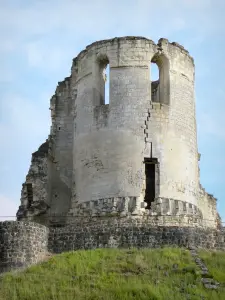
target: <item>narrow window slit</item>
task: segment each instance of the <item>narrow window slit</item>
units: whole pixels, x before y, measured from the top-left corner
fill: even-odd
[[[95,99],[97,105],[102,105],[109,104],[110,98],[109,100],[109,96],[110,72],[110,63],[108,57],[105,55],[100,55],[97,62],[98,74],[96,87],[95,92],[96,101]]]
[[[105,101],[104,104],[109,104],[109,76],[110,72],[109,68],[109,64],[108,63],[104,70],[105,80],[105,85],[104,90],[105,94],[104,97]]]

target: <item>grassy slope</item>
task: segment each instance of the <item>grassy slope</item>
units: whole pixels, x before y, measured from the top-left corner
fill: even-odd
[[[218,252],[202,251],[198,251],[198,254],[199,256],[204,262],[208,268],[213,278],[217,281],[224,284],[225,286],[225,252]]]
[[[49,300],[64,299],[62,300],[83,299],[87,300],[102,299],[106,300],[113,299],[121,300],[134,299],[164,299],[168,300],[177,299],[181,300],[184,299],[225,299],[225,290],[215,291],[205,290],[201,284],[199,270],[193,262],[188,250],[173,248],[163,248],[161,249],[131,249],[127,250],[111,249],[101,249],[84,251],[70,252],[55,256],[45,262],[30,268],[20,273],[14,274],[6,274],[0,284],[0,300],[37,300],[44,299]],[[201,251],[200,255],[207,264],[211,272],[220,282],[225,284],[225,253],[219,253],[215,254],[208,252]],[[214,261],[216,261],[216,267],[214,267]]]

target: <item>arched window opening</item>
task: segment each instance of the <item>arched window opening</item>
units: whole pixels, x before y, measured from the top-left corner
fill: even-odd
[[[159,55],[157,54],[152,58],[151,63],[150,69],[151,91],[151,96],[152,102],[156,102],[169,105],[170,101],[170,86],[169,65],[169,61],[167,57],[165,55],[161,54]]]
[[[151,98],[153,102],[160,102],[159,95],[159,68],[157,64],[153,62],[151,62],[150,71],[151,89]]]
[[[150,74],[151,82],[158,81],[159,81],[159,68],[157,64],[153,62],[151,62]]]
[[[105,92],[104,99],[105,99],[104,104],[109,104],[109,79],[110,71],[109,64],[107,64],[104,70],[104,76],[103,74],[105,83],[104,92]]]
[[[97,73],[98,73],[95,79],[96,84],[95,85],[95,105],[102,105],[109,104],[109,87],[110,67],[108,57],[105,55],[100,55],[97,60]]]

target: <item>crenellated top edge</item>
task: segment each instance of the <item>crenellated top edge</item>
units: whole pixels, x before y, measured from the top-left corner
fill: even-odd
[[[73,60],[73,64],[72,68],[76,66],[78,60],[84,56],[88,51],[94,47],[99,46],[106,44],[111,43],[112,45],[116,43],[120,46],[127,41],[131,42],[144,41],[156,47],[162,48],[167,45],[170,46],[178,48],[179,50],[189,56],[194,64],[194,60],[192,56],[190,55],[188,50],[186,49],[180,44],[176,42],[169,42],[169,40],[165,38],[161,38],[159,39],[157,44],[152,40],[148,38],[140,36],[125,36],[123,37],[117,37],[110,39],[100,40],[92,43],[86,46],[86,48],[79,53]]]

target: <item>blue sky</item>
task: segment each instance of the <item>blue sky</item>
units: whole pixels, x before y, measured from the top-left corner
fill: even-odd
[[[89,1],[71,0],[0,0],[0,34],[1,38],[0,51],[0,134],[0,216],[15,215],[20,201],[21,186],[25,179],[30,163],[31,155],[48,136],[50,128],[50,117],[49,104],[50,98],[54,93],[57,83],[70,74],[72,59],[88,44],[98,40],[129,35],[145,36],[157,42],[159,38],[164,37],[182,44],[194,58],[196,67],[196,101],[199,151],[201,155],[201,182],[208,192],[213,194],[218,200],[218,209],[225,222],[225,94],[225,62],[224,58],[225,48],[225,20],[224,16],[225,0],[160,0],[156,1],[148,0],[116,0],[112,1],[102,0]]]

